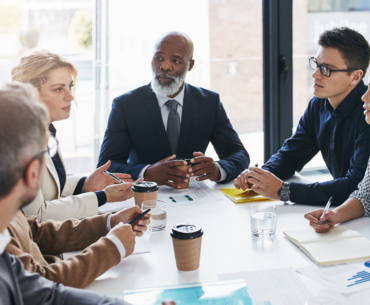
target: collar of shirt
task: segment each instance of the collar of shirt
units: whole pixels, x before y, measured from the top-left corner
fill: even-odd
[[[360,100],[356,99],[357,95],[362,94],[363,91],[365,86],[365,85],[362,79],[358,84],[345,98],[334,111],[336,112],[340,112],[344,114],[344,116],[348,117],[351,113],[352,111],[357,105],[356,101],[358,100],[360,103]],[[333,112],[333,108],[330,103],[328,99],[325,99],[325,103],[324,106],[327,111]]]
[[[0,233],[0,255],[3,254],[3,253],[11,239],[10,235],[7,229],[5,229],[4,232]]]
[[[52,123],[49,125],[49,131],[55,138],[56,135],[56,131],[57,133],[56,129]]]
[[[158,95],[160,94],[155,93],[158,101],[159,107],[161,107],[169,100],[176,100],[182,107],[183,105],[184,98],[185,84],[179,94],[175,97],[174,98],[170,98],[166,96]]]

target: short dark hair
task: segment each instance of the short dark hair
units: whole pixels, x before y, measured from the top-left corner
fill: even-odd
[[[17,82],[0,85],[0,198],[7,196],[11,191],[23,174],[28,162],[36,155],[44,150],[45,146],[47,126],[49,119],[48,113],[45,107],[39,100],[39,95],[37,90],[30,84],[24,84]]]
[[[363,72],[363,77],[365,76],[370,60],[370,48],[369,44],[363,35],[352,29],[345,27],[335,28],[331,30],[328,30],[321,34],[318,42],[320,46],[325,47],[331,47],[336,49],[340,51],[344,59],[348,69],[361,69]]]

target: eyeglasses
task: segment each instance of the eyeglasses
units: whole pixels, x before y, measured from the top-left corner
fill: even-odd
[[[332,72],[349,72],[357,70],[361,70],[359,69],[354,69],[338,70],[334,70],[327,67],[319,64],[320,63],[317,63],[314,57],[310,57],[309,60],[309,66],[314,70],[320,69],[321,74],[327,77],[330,77]]]
[[[48,152],[48,153],[51,158],[55,156],[57,152],[59,143],[57,139],[52,135],[50,135],[48,140],[47,149],[42,151],[34,156],[28,163],[25,168],[23,175],[23,177],[25,177],[27,170],[32,161],[37,160],[41,160],[41,159],[46,152]]]

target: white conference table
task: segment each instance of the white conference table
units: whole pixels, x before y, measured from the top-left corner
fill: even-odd
[[[151,249],[151,253],[133,255],[123,259],[121,263],[111,269],[119,276],[103,280],[95,281],[86,288],[96,293],[112,297],[121,298],[124,290],[190,283],[218,281],[217,274],[292,267],[297,268],[315,264],[302,251],[285,237],[283,231],[293,229],[308,228],[308,221],[302,217],[307,212],[319,207],[304,205],[290,205],[277,201],[273,203],[277,206],[277,230],[274,238],[259,238],[252,235],[250,228],[250,204],[235,204],[225,197],[221,201],[205,202],[172,203],[167,205],[167,226],[164,231],[157,233],[148,233],[142,238],[147,238]],[[197,271],[183,272],[177,271],[170,232],[174,224],[187,223],[200,225],[204,231],[201,254],[200,267]],[[358,231],[365,237],[370,239],[370,218],[361,218],[344,223],[346,227]],[[368,289],[345,298],[345,304],[370,304]],[[310,291],[319,289],[328,290],[327,288],[299,274],[299,276]],[[226,184],[218,184],[208,181],[207,185],[216,192],[221,188],[233,187],[232,183]],[[357,299],[363,299],[363,303]]]

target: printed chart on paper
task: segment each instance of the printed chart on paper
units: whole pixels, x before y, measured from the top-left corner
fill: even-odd
[[[176,203],[199,202],[206,202],[222,200],[223,196],[221,192],[217,190],[217,191],[213,190],[207,186],[204,182],[197,182],[195,183],[190,183],[189,189],[183,190],[179,190],[175,189],[165,186],[160,186],[158,194],[158,200],[162,200],[168,203]]]
[[[344,263],[325,266],[311,266],[297,269],[297,273],[298,272],[320,283],[329,288],[334,290],[339,293],[350,293],[362,290],[370,287],[370,261],[360,262]]]

